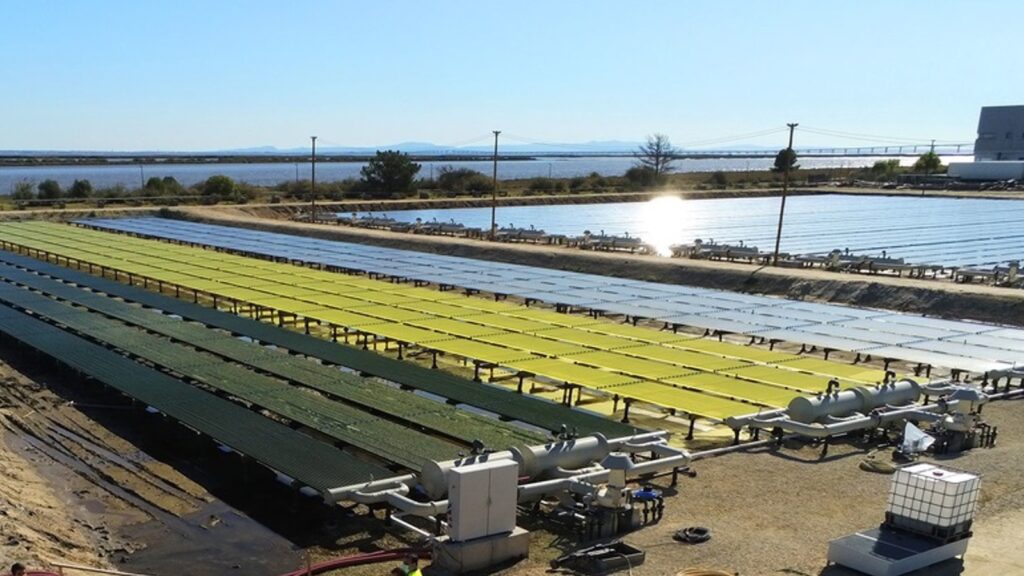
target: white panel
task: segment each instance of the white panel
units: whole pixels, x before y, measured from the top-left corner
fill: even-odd
[[[490,470],[490,487],[489,491],[490,501],[487,530],[489,535],[510,532],[515,528],[517,512],[518,486],[518,465],[514,460],[496,461]]]
[[[459,542],[512,531],[515,527],[518,477],[518,464],[511,460],[498,460],[451,469],[449,476],[449,501],[451,518],[450,535],[453,541]]]

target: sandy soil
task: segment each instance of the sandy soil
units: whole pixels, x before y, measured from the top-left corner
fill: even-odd
[[[0,359],[0,517],[0,567],[18,561],[37,568],[54,561],[100,567],[112,567],[145,572],[158,565],[168,566],[167,559],[186,555],[213,566],[212,570],[194,570],[193,574],[217,574],[231,565],[273,566],[276,574],[298,565],[292,545],[211,496],[206,488],[170,465],[152,457],[139,444],[115,431],[127,407],[115,398],[77,394],[61,385],[61,375],[33,365],[31,378]],[[268,551],[268,559],[257,557],[260,550]]]
[[[96,566],[108,566],[107,553],[131,545],[127,543],[104,543],[102,539],[109,538],[109,530],[100,524],[94,525],[72,503],[69,492],[58,491],[58,486],[44,478],[39,470],[49,459],[43,451],[34,447],[35,441],[44,442],[38,435],[54,438],[46,429],[53,421],[49,409],[58,410],[59,403],[42,404],[33,398],[43,394],[41,387],[4,365],[0,365],[1,394],[0,401],[0,467],[4,480],[0,485],[0,566],[7,566],[16,561],[37,566],[53,560]]]

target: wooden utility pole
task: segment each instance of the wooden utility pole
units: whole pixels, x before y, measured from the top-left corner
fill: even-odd
[[[783,222],[786,202],[788,190],[791,162],[793,154],[793,141],[794,131],[799,123],[788,123],[789,131],[789,140],[785,162],[783,186],[780,211],[773,260],[773,267],[778,265]]]
[[[498,138],[501,132],[500,130],[493,130],[494,138],[493,170],[492,179],[492,195],[491,218],[491,223],[489,235],[489,239],[494,240],[496,237],[496,209],[498,182],[497,173],[498,151]]]
[[[312,147],[311,166],[311,196],[310,221],[316,223],[316,180],[315,176],[316,160],[316,144],[317,136],[311,136]]]

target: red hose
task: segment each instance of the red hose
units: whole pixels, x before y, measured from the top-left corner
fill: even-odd
[[[331,570],[376,563],[402,560],[412,553],[421,558],[430,558],[430,553],[426,551],[411,549],[401,549],[397,550],[384,550],[354,555],[330,560],[313,565],[310,572],[305,568],[299,569],[280,576],[305,576],[309,574],[318,574]]]

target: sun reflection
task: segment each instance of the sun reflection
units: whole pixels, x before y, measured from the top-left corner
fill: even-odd
[[[639,214],[643,227],[638,231],[641,238],[653,247],[659,255],[671,256],[671,246],[688,241],[683,236],[688,218],[685,201],[677,196],[662,196],[651,199],[640,207]]]

